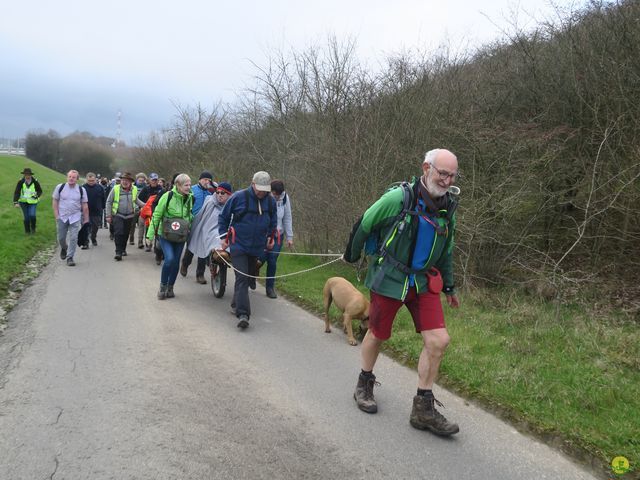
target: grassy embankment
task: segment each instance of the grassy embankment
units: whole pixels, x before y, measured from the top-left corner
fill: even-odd
[[[441,369],[440,383],[478,401],[516,424],[585,461],[595,458],[601,461],[599,467],[606,469],[615,456],[625,456],[635,470],[623,478],[637,478],[640,454],[640,334],[636,324],[615,315],[597,318],[577,306],[557,306],[510,292],[477,291],[461,293],[461,309],[455,310],[445,307],[445,313],[452,340]],[[319,315],[322,311],[322,286],[329,276],[344,276],[366,293],[363,285],[359,284],[351,267],[339,263],[304,274],[278,280],[278,290]],[[410,365],[416,364],[421,348],[420,336],[416,335],[408,312],[403,308],[394,326],[394,333],[385,348],[392,356]],[[308,257],[280,256],[277,274],[301,270],[319,262]],[[323,324],[318,322],[318,341],[323,334]],[[338,321],[338,311],[332,306],[332,317]],[[354,381],[359,365],[353,365]],[[455,411],[447,414],[455,421]]]
[[[64,181],[65,176],[21,156],[0,155],[0,211],[0,221],[2,235],[0,235],[0,298],[4,297],[12,279],[23,273],[25,265],[35,254],[43,249],[52,245],[55,241],[55,223],[51,207],[51,197],[52,191],[56,184]],[[43,196],[37,208],[37,234],[27,236],[24,232],[22,210],[13,206],[13,196],[16,184],[21,177],[20,172],[26,167],[31,167],[43,190]]]

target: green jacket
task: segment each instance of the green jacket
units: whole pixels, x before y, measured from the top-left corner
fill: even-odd
[[[364,214],[361,222],[352,238],[350,249],[352,258],[346,258],[347,261],[357,261],[361,251],[373,234],[378,248],[369,259],[369,265],[365,285],[371,290],[382,295],[402,300],[406,297],[409,287],[411,273],[406,271],[415,247],[419,224],[419,218],[414,215],[406,215],[404,229],[400,235],[395,219],[403,209],[403,188],[392,188],[373,204]],[[453,287],[452,254],[456,221],[454,212],[448,223],[446,217],[439,217],[435,219],[444,230],[442,235],[435,234],[429,245],[422,245],[417,248],[429,248],[428,261],[418,270],[414,270],[416,291],[420,293],[427,290],[427,281],[426,272],[434,266],[441,272],[445,287]],[[379,246],[386,241],[386,257],[381,256]],[[398,261],[405,268],[397,267],[392,259]],[[410,184],[414,191],[415,180]]]
[[[180,194],[174,185],[171,191],[173,194],[168,205],[167,201],[170,192],[165,192],[161,197],[153,213],[150,224],[147,231],[147,238],[152,241],[156,233],[162,237],[162,223],[165,218],[174,218],[178,217],[187,220],[190,224],[193,219],[192,209],[193,203],[193,196],[191,192],[187,195]]]

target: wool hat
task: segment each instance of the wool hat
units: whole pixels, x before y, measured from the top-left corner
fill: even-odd
[[[252,181],[258,191],[262,191],[269,192],[271,191],[271,177],[267,172],[263,171],[259,171],[254,174]]]
[[[200,180],[206,178],[210,180],[213,180],[213,175],[208,171],[204,171],[200,174],[199,179]]]
[[[229,194],[230,196],[233,192],[233,189],[230,183],[226,182],[219,182],[217,188],[218,190],[222,190]]]

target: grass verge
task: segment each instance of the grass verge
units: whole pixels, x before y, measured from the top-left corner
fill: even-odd
[[[639,478],[637,469],[640,453],[640,333],[635,322],[614,313],[607,317],[595,317],[579,307],[544,303],[511,291],[474,291],[461,294],[462,307],[456,311],[445,306],[445,314],[452,341],[442,364],[439,382],[510,420],[517,428],[534,434],[591,466],[611,473],[610,463],[614,457],[625,456],[634,470],[623,478]],[[354,269],[347,265],[337,263],[302,275],[278,279],[277,290],[317,314],[322,314],[322,287],[330,276],[344,276],[366,293],[366,289],[356,278]],[[415,366],[422,347],[421,338],[415,334],[412,321],[406,309],[402,309],[395,322],[391,339],[385,345],[386,352],[401,362]],[[282,255],[278,262],[278,274],[299,271],[321,263],[324,259]],[[332,320],[339,321],[338,311],[332,306]]]
[[[49,247],[55,242],[56,234],[55,222],[51,207],[51,196],[55,185],[65,180],[65,176],[21,156],[0,155],[0,222],[1,228],[0,243],[0,298],[6,297],[12,281],[18,277],[22,278],[27,264],[35,255]],[[33,235],[25,235],[24,231],[22,210],[13,206],[13,196],[16,184],[21,177],[20,172],[26,167],[31,167],[43,190],[43,196],[37,208],[37,233]]]

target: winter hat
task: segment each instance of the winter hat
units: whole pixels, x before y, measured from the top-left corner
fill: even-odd
[[[230,183],[226,182],[219,182],[218,185],[217,190],[222,190],[229,194],[230,196],[233,192],[233,189]]]

